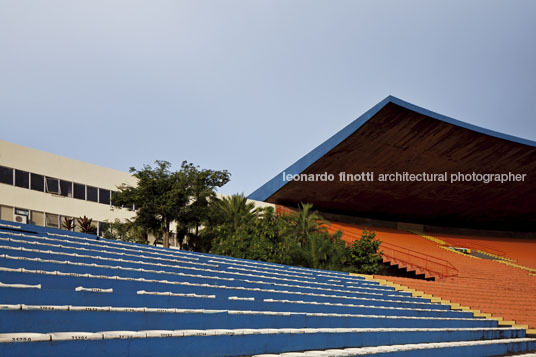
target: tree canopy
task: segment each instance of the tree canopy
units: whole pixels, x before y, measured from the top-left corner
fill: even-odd
[[[134,207],[136,211],[136,216],[134,220],[138,226],[162,239],[164,247],[169,247],[170,230],[173,221],[177,226],[177,233],[180,245],[192,227],[197,232],[200,223],[208,213],[208,202],[216,197],[215,189],[224,185],[229,181],[230,175],[226,170],[221,171],[202,169],[186,161],[182,162],[180,170],[174,172],[170,170],[171,164],[166,161],[156,161],[154,167],[145,164],[140,171],[133,167],[129,170],[137,179],[137,186],[131,186],[124,184],[118,187],[119,191],[112,196],[112,204],[116,207]],[[191,244],[195,244],[197,233],[191,237]]]
[[[228,182],[231,175],[225,170],[221,171],[202,169],[183,160],[179,171],[172,171],[170,162],[157,160],[154,167],[145,164],[140,170],[131,167],[130,171],[137,179],[137,186],[122,185],[112,197],[112,204],[116,207],[135,208],[136,217],[126,223],[112,222],[106,237],[143,243],[147,243],[149,233],[162,242],[164,247],[169,247],[171,228],[176,227],[177,243],[180,248],[255,260],[314,268],[373,274],[380,270],[382,252],[377,251],[381,242],[375,239],[374,233],[364,231],[361,239],[348,246],[342,239],[342,231],[330,234],[325,226],[329,225],[310,204],[300,204],[297,210],[281,215],[275,213],[273,207],[257,207],[243,195],[235,195],[218,198],[215,190]]]
[[[378,249],[381,242],[375,239],[374,234],[364,231],[361,239],[348,246],[342,239],[342,231],[330,234],[326,228],[327,223],[310,204],[301,204],[298,210],[285,215],[275,215],[273,207],[257,208],[242,195],[235,195],[212,202],[212,219],[201,232],[201,236],[209,243],[204,245],[206,252],[242,258],[313,268],[372,274],[377,273],[381,266],[381,253]]]

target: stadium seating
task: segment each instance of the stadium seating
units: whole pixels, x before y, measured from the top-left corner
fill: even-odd
[[[465,355],[498,355],[536,350],[536,339],[527,338],[525,328],[500,326],[496,320],[477,318],[470,312],[458,310],[364,278],[339,272],[316,270],[108,240],[84,234],[0,221],[0,356],[241,356],[264,355],[297,356],[348,356],[366,354],[429,355],[431,351],[440,356]]]
[[[536,278],[533,274],[536,260],[536,239],[526,239],[469,237],[449,235],[424,235],[396,230],[382,229],[375,229],[378,238],[382,241],[422,252],[448,261],[454,265],[459,272],[456,276],[428,281],[388,276],[375,276],[425,293],[469,307],[481,314],[488,314],[520,326],[524,326],[532,332],[536,332]],[[355,236],[366,227],[343,223],[334,223],[330,229],[341,229],[348,236]],[[482,259],[477,256],[460,253],[448,248],[449,245],[474,249],[497,259]]]

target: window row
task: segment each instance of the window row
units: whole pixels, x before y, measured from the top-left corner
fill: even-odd
[[[83,230],[76,217],[65,216],[51,213],[0,205],[0,219],[2,220],[47,227],[73,231],[82,232]],[[92,220],[90,229],[86,229],[88,233],[96,234],[100,236],[108,229],[109,223]]]
[[[8,184],[41,192],[49,193],[84,200],[110,205],[111,203],[111,192],[110,190],[82,184],[46,176],[16,169],[0,166],[0,183]]]

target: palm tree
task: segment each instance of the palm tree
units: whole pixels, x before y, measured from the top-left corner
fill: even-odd
[[[246,196],[239,194],[235,194],[235,195],[224,197],[215,201],[214,204],[214,208],[217,213],[217,218],[226,225],[233,231],[237,231],[241,227],[246,226],[253,222],[257,215],[254,203],[248,202]]]
[[[288,234],[294,235],[295,239],[297,239],[300,246],[304,246],[312,233],[319,232],[325,232],[326,228],[323,226],[328,223],[322,219],[318,212],[312,210],[313,205],[308,203],[304,204],[302,202],[299,206],[299,210],[291,213],[287,217],[291,230]]]

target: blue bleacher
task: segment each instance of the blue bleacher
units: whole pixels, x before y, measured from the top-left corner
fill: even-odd
[[[449,356],[454,355],[488,356],[536,351],[536,339],[528,338],[524,329],[498,326],[497,321],[478,318],[467,312],[411,295],[360,277],[338,272],[317,270],[108,240],[80,233],[0,221],[0,356],[74,356],[280,356],[427,355]]]

